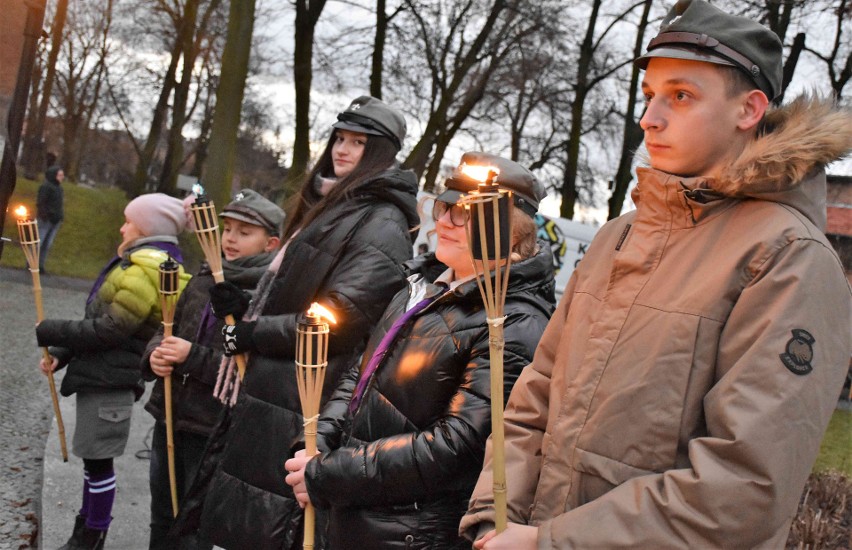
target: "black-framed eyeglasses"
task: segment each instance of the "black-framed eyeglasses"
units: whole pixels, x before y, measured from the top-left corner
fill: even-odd
[[[469,219],[469,212],[462,205],[456,204],[452,204],[439,200],[435,200],[432,210],[432,217],[435,222],[442,218],[448,210],[450,213],[450,220],[453,225],[457,227],[462,227],[466,225]]]

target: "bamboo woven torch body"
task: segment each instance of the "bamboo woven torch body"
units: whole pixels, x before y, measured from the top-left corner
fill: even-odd
[[[317,454],[317,424],[323,385],[327,363],[329,325],[323,321],[319,305],[314,303],[304,318],[297,323],[296,367],[297,381],[304,420],[305,448],[306,456],[311,457]],[[314,549],[315,529],[315,510],[309,503],[304,509],[304,538],[303,549],[308,550]]]
[[[44,319],[43,305],[39,266],[40,244],[37,221],[28,218],[26,209],[22,206],[15,210],[18,215],[17,225],[19,234],[19,240],[27,260],[33,283],[33,290],[38,324]],[[47,374],[53,407],[57,424],[61,454],[64,462],[68,462],[68,457],[64,425],[62,417],[53,372]],[[45,346],[42,350],[44,361],[49,364],[53,360]]]
[[[170,258],[159,266],[159,287],[162,315],[162,321],[164,329],[164,338],[172,337],[174,316],[179,290],[179,265]],[[174,444],[174,429],[172,405],[172,392],[171,375],[164,376],[164,393],[166,424],[168,465],[170,488],[173,514],[176,518],[178,512],[178,497],[177,493]]]
[[[215,282],[220,283],[224,281],[221,253],[221,242],[215,204],[202,193],[191,206],[195,228],[195,232],[205,256],[205,259],[210,267]],[[246,362],[244,354],[237,354],[235,358],[239,374],[239,379],[243,380],[246,368]],[[235,325],[235,319],[229,314],[225,319],[226,325]]]
[[[498,533],[505,531],[507,524],[507,499],[504,432],[504,307],[511,264],[511,193],[490,184],[490,178],[478,191],[470,193],[462,202],[469,209],[471,221],[466,227],[470,252],[478,286],[484,302],[489,328],[490,374],[492,440],[492,459],[493,493],[495,512],[495,525]],[[499,262],[505,257],[505,267],[501,268]]]

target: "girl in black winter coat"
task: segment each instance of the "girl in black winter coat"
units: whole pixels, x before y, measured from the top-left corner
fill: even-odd
[[[479,474],[490,430],[489,333],[480,292],[474,279],[465,233],[466,211],[456,203],[461,192],[475,188],[475,183],[458,173],[447,182],[448,190],[437,198],[433,209],[438,239],[436,252],[410,261],[409,287],[395,296],[371,337],[362,361],[344,377],[320,418],[318,443],[321,453],[308,462],[302,450],[286,464],[288,480],[301,504],[309,501],[328,514],[327,549],[354,548],[470,548],[470,543],[457,535],[458,525]],[[529,172],[509,160],[479,153],[467,153],[462,162],[500,167],[500,184],[515,191],[513,255],[505,307],[505,387],[506,397],[522,369],[529,363],[554,307],[552,261],[548,247],[536,244],[536,226],[532,217],[545,191]]]
[[[200,515],[201,530],[214,544],[226,548],[278,549],[301,546],[301,512],[290,487],[284,481],[284,463],[301,437],[303,424],[295,372],[296,320],[315,300],[334,312],[338,321],[331,334],[324,400],[330,396],[341,375],[363,351],[366,340],[391,298],[406,284],[402,263],[409,259],[419,220],[416,209],[417,180],[413,172],[400,169],[394,161],[406,132],[402,114],[373,97],[358,97],[338,118],[324,153],[302,187],[298,202],[284,232],[284,248],[261,281],[250,309],[242,293],[218,284],[211,293],[214,313],[223,316],[229,313],[247,320],[238,322],[226,335],[227,353],[250,352],[245,377],[230,419],[219,426],[208,446],[209,456],[201,476],[215,463],[201,511],[186,512]],[[203,493],[204,480],[199,478],[199,496]]]

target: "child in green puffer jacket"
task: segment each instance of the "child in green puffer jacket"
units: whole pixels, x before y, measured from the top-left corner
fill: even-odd
[[[128,439],[133,402],[141,396],[144,389],[138,366],[146,344],[161,323],[162,315],[159,298],[159,265],[170,257],[182,263],[177,236],[186,226],[186,218],[181,201],[161,193],[140,195],[125,207],[125,222],[120,231],[122,238],[116,257],[107,264],[95,282],[87,300],[84,320],[44,320],[36,328],[39,346],[49,346],[52,361],[41,360],[40,368],[46,373],[68,366],[61,385],[62,396],[76,395],[76,424],[72,444],[72,453],[83,459],[84,477],[82,506],[77,517],[73,533],[64,549],[102,549],[109,528],[116,488],[113,460],[123,454]],[[184,288],[190,277],[180,268],[180,288]]]

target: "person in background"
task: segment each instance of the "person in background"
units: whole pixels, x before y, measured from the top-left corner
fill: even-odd
[[[302,450],[284,466],[291,472],[286,478],[302,504],[309,502],[328,511],[328,548],[470,548],[470,543],[457,535],[457,528],[478,475],[491,427],[489,327],[468,249],[465,225],[469,223],[467,211],[457,202],[462,194],[476,189],[478,182],[457,169],[432,208],[437,240],[436,251],[408,262],[409,284],[391,302],[371,338],[362,360],[354,364],[321,414],[318,430],[321,454],[307,458]],[[462,164],[496,167],[500,187],[514,192],[512,256],[505,306],[505,333],[504,389],[506,398],[522,369],[529,363],[554,306],[554,280],[549,247],[536,243],[537,228],[533,218],[546,189],[531,173],[513,161],[485,153],[468,152],[462,158]]]
[[[163,377],[172,375],[172,404],[174,428],[174,449],[178,495],[184,496],[200,464],[205,444],[224,405],[212,395],[223,355],[218,337],[224,323],[212,314],[208,292],[214,283],[209,265],[204,263],[180,296],[176,309],[172,336],[164,339],[162,329],[150,340],[142,359],[142,377],[147,380],[157,380],[145,409],[155,418],[150,467],[151,525],[149,549],[192,548],[212,548],[211,544],[193,533],[179,540],[167,535],[174,522],[168,467]],[[238,193],[235,198],[221,213],[222,223],[221,241],[224,277],[242,290],[253,291],[279,247],[284,213],[279,207],[255,191],[248,189]]]
[[[83,460],[83,497],[72,535],[62,549],[67,550],[102,550],[110,524],[117,483],[113,460],[123,454],[128,439],[133,402],[141,397],[144,387],[139,370],[140,359],[147,343],[161,325],[162,317],[159,296],[159,266],[170,257],[178,262],[183,262],[177,239],[186,222],[181,200],[157,193],[138,196],[124,210],[125,222],[120,231],[122,238],[116,257],[105,266],[96,280],[86,302],[83,320],[44,320],[35,328],[39,346],[48,346],[52,361],[41,360],[40,367],[45,374],[67,366],[61,386],[62,396],[76,395],[76,425],[72,442],[72,453]],[[180,288],[184,288],[190,277],[180,269]]]
[[[646,105],[641,121],[651,168],[640,168],[633,198],[637,209],[603,226],[575,271],[530,365],[517,381],[505,413],[509,528],[495,534],[490,452],[460,529],[479,549],[612,548],[783,548],[804,487],[835,406],[852,346],[852,297],[840,261],[824,235],[826,191],[824,166],[852,149],[852,115],[829,102],[806,96],[772,110],[768,105],[782,90],[782,44],[774,32],[754,21],[724,12],[702,0],[679,0],[664,19],[661,30],[636,63],[645,70],[642,86]]]
[[[40,244],[39,269],[42,274],[47,274],[45,267],[46,259],[64,218],[64,191],[61,185],[65,178],[64,170],[55,165],[48,168],[45,173],[45,179],[38,189],[37,200],[37,216]]]
[[[216,316],[231,314],[242,320],[226,330],[223,343],[228,354],[248,352],[248,363],[242,388],[221,438],[212,439],[209,448],[222,451],[209,459],[218,463],[204,496],[200,530],[215,544],[226,548],[287,548],[301,545],[301,511],[285,478],[284,464],[301,436],[303,423],[295,371],[296,320],[316,301],[338,316],[329,341],[329,356],[323,400],[327,400],[345,370],[362,353],[369,334],[392,297],[406,284],[402,263],[410,259],[419,219],[416,208],[417,178],[413,172],[400,168],[395,159],[406,133],[406,122],[401,112],[373,97],[363,96],[353,100],[334,124],[325,150],[305,180],[283,234],[284,246],[261,281],[251,305],[245,292],[225,282],[211,288],[211,302]]]

